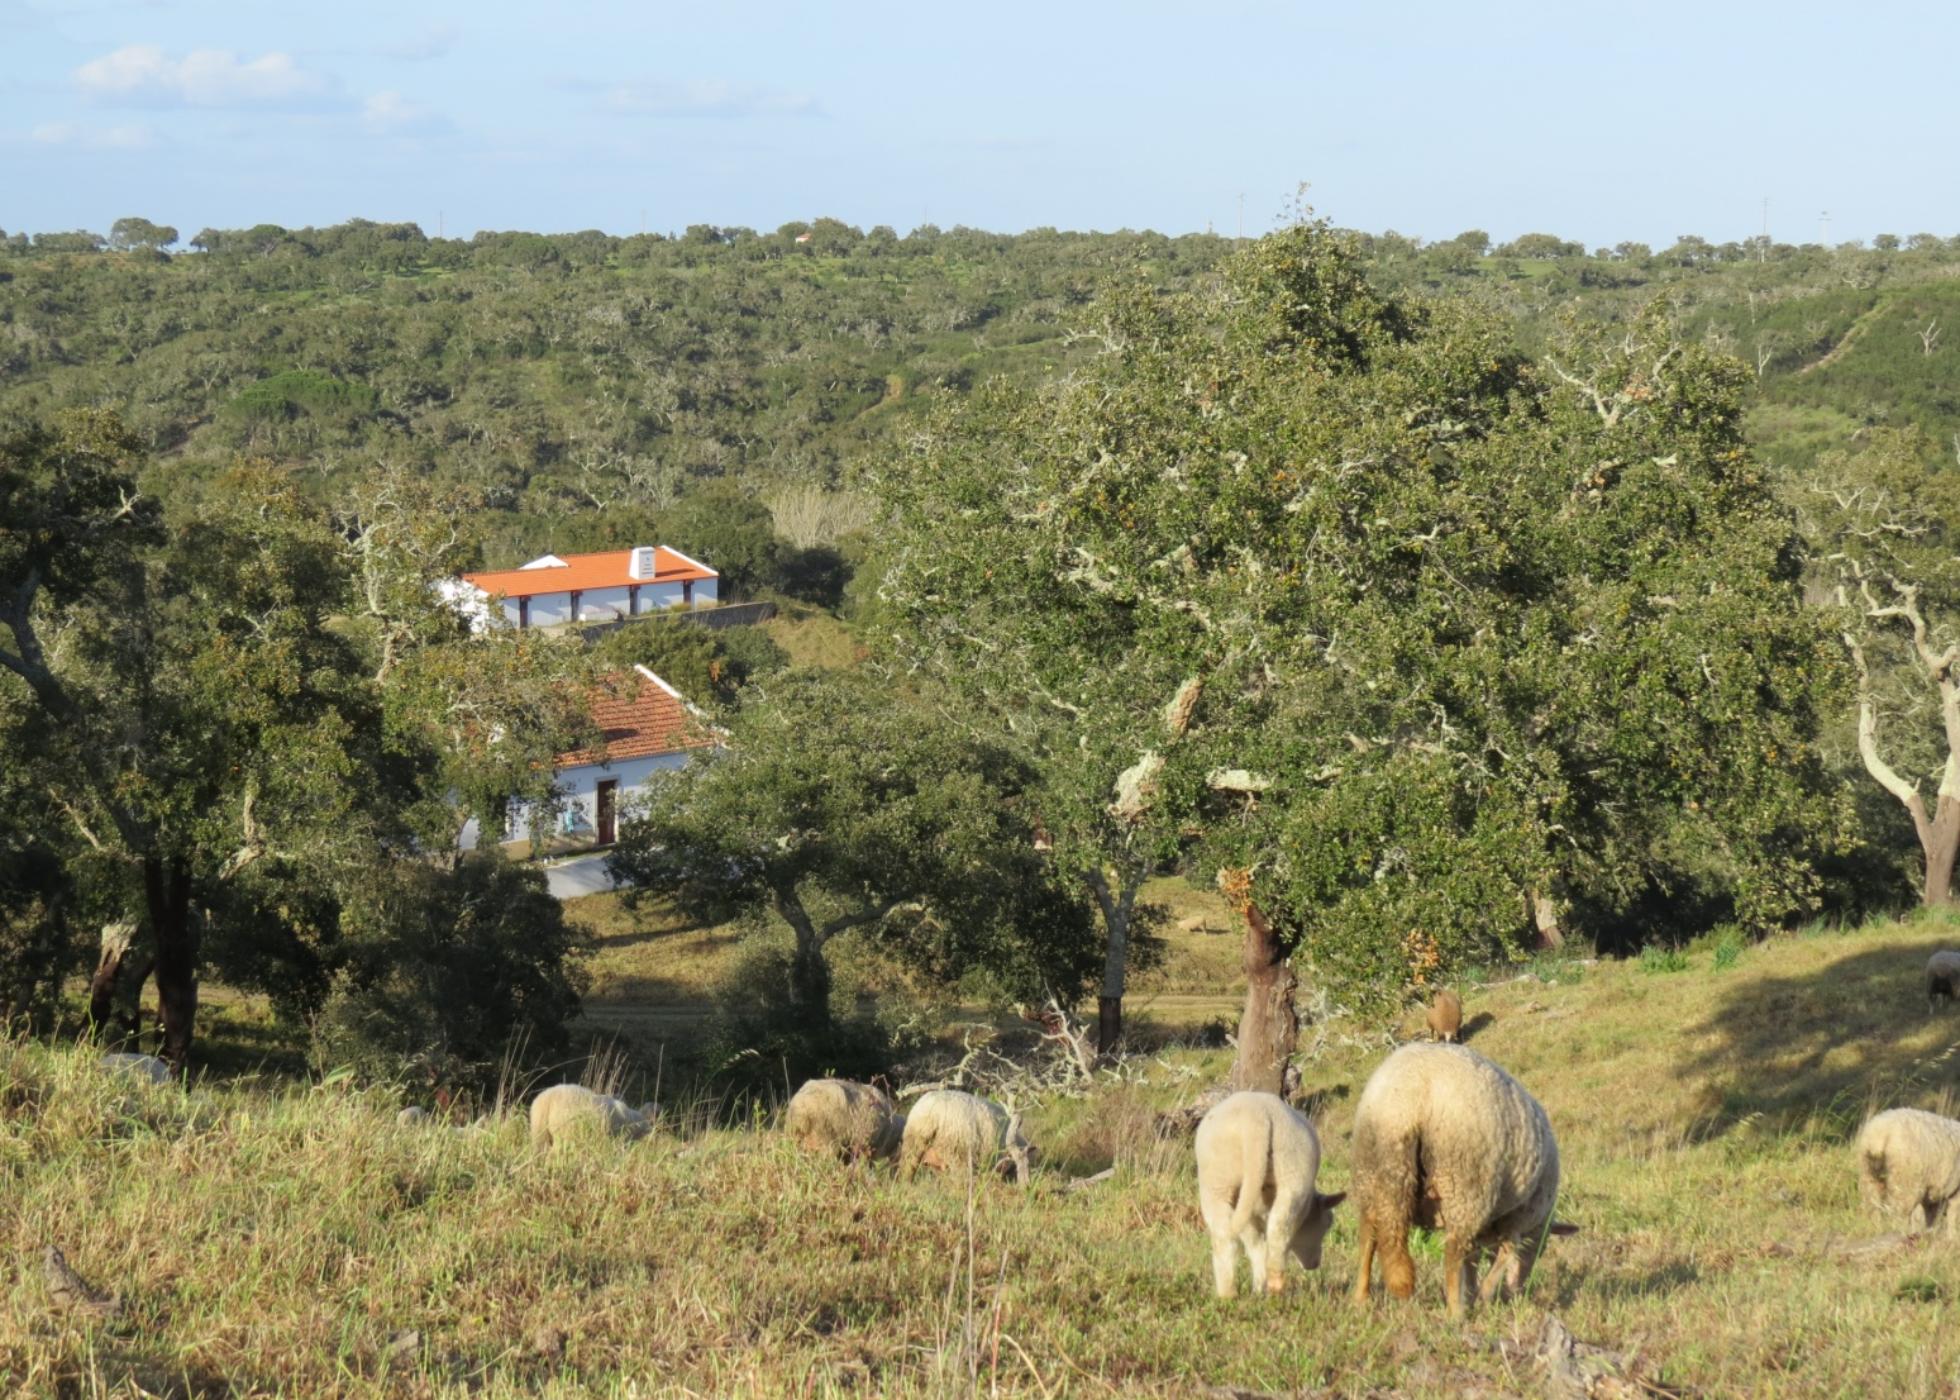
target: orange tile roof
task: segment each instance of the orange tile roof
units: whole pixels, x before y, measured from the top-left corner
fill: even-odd
[[[517,598],[580,590],[716,579],[718,572],[666,546],[655,546],[655,571],[652,577],[635,579],[629,575],[632,549],[562,556],[564,565],[464,573],[463,579],[487,595]]]
[[[604,738],[604,761],[612,762],[709,746],[715,742],[706,724],[688,710],[678,693],[645,667],[635,666],[632,671],[611,673],[592,688],[588,702],[590,716]],[[566,768],[600,763],[602,754],[596,750],[579,750],[555,756],[553,768]]]

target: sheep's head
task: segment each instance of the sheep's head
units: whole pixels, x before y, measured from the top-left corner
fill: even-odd
[[[1319,1195],[1304,1217],[1291,1242],[1292,1251],[1304,1267],[1310,1270],[1320,1268],[1324,1240],[1333,1222],[1333,1212],[1346,1198],[1346,1192]]]

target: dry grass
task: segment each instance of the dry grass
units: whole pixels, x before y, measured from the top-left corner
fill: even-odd
[[[475,1136],[396,1128],[388,1096],[244,1081],[148,1094],[104,1082],[86,1055],[0,1042],[0,1231],[15,1244],[0,1282],[0,1371],[20,1394],[605,1394],[1186,1395],[1214,1386],[1356,1395],[1538,1392],[1543,1382],[1498,1344],[1534,1334],[1548,1309],[1586,1340],[1638,1355],[1644,1375],[1707,1395],[1951,1395],[1959,1356],[1944,1324],[1960,1288],[1960,1258],[1937,1243],[1857,1256],[1841,1246],[1894,1229],[1859,1208],[1847,1140],[1870,1105],[1938,1104],[1955,1084],[1960,1016],[1927,1016],[1919,979],[1927,951],[1960,935],[1952,921],[1927,920],[1754,947],[1725,970],[1704,950],[1670,973],[1603,963],[1465,991],[1473,1045],[1510,1067],[1548,1105],[1568,1162],[1561,1212],[1584,1232],[1554,1245],[1527,1299],[1447,1322],[1434,1251],[1420,1255],[1418,1303],[1353,1311],[1341,1296],[1354,1255],[1350,1219],[1329,1238],[1326,1269],[1277,1299],[1212,1300],[1187,1146],[1157,1141],[1150,1120],[1222,1071],[1226,1052],[1180,1052],[1134,1062],[1088,1095],[1027,1104],[1029,1130],[1049,1154],[1032,1190],[918,1181],[804,1159],[772,1133],[687,1126],[636,1146],[600,1144],[533,1158],[514,1118]],[[1307,1085],[1321,1092],[1327,1183],[1343,1185],[1353,1096],[1389,1045],[1384,1029],[1336,1020],[1308,1027]],[[36,1261],[50,1241],[91,1281],[124,1295],[124,1317],[111,1323],[50,1313]],[[1115,1164],[1113,1180],[1072,1192],[1066,1179]]]
[[[869,651],[856,637],[848,626],[831,614],[818,610],[785,605],[778,615],[759,625],[788,656],[791,666],[830,669],[848,669],[862,663]]]

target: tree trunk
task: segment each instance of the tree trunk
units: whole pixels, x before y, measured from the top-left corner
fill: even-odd
[[[1535,948],[1540,951],[1556,949],[1563,945],[1564,937],[1558,921],[1557,907],[1551,898],[1542,892],[1533,890],[1526,895],[1535,929]]]
[[[799,899],[779,891],[774,898],[778,912],[793,930],[795,941],[789,975],[791,999],[812,1029],[821,1030],[830,1024],[831,975],[824,949],[825,942]]]
[[[1297,1044],[1298,1018],[1293,999],[1297,983],[1285,948],[1262,912],[1249,902],[1243,911],[1246,923],[1243,964],[1247,980],[1247,997],[1240,1024],[1232,1083],[1235,1088],[1284,1095],[1287,1087],[1287,1071]]]
[[[1112,891],[1106,873],[1097,869],[1084,876],[1096,898],[1105,926],[1105,964],[1098,1004],[1097,1052],[1104,1055],[1114,1051],[1123,1033],[1123,1001],[1126,985],[1129,931],[1141,877],[1136,872],[1118,871],[1118,888]]]
[[[187,1065],[194,1036],[198,994],[199,933],[190,910],[191,883],[187,866],[181,859],[151,856],[144,859],[144,883],[150,923],[155,941],[155,975],[162,1028],[161,1058],[180,1072]]]
[[[1943,792],[1938,798],[1932,820],[1919,824],[1919,835],[1925,860],[1922,902],[1927,906],[1947,904],[1953,901],[1952,888],[1956,857],[1960,852],[1960,799]]]
[[[136,1029],[133,1024],[121,1025],[116,1014],[119,1005],[133,1007],[139,1005],[141,987],[150,970],[150,960],[135,950],[135,941],[140,925],[133,921],[120,921],[103,925],[100,934],[98,964],[90,980],[88,1014],[91,1027],[104,1040],[119,1040]]]
[[[1115,995],[1104,994],[1098,997],[1097,1050],[1099,1055],[1112,1052],[1121,1039],[1123,1027],[1123,998],[1120,992]]]

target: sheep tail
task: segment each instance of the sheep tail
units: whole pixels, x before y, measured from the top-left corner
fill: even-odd
[[[1240,1188],[1230,1224],[1230,1233],[1237,1237],[1248,1228],[1257,1205],[1262,1198],[1271,1155],[1272,1120],[1261,1114],[1262,1132],[1245,1144]]]

